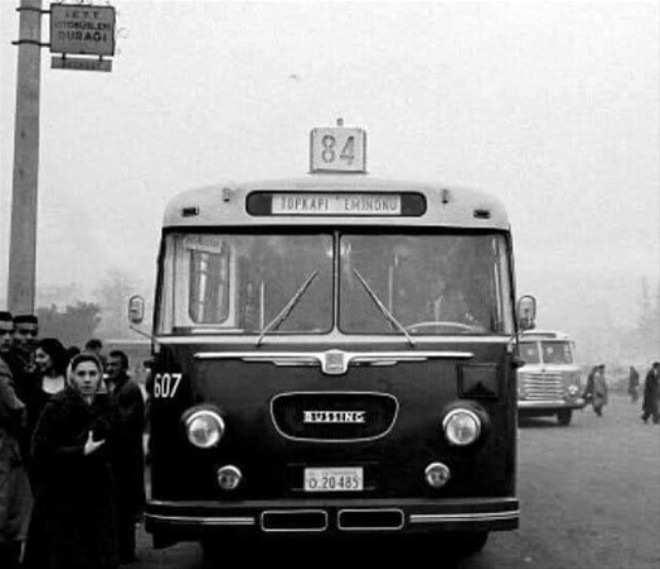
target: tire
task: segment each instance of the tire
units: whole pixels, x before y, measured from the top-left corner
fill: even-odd
[[[451,534],[451,537],[446,541],[452,553],[458,557],[463,557],[475,554],[482,550],[488,540],[489,532],[485,531],[479,532],[459,532]]]
[[[562,409],[557,413],[557,417],[558,423],[562,426],[567,426],[570,424],[572,417],[572,409]]]
[[[202,549],[203,567],[211,569],[210,568],[220,565],[222,557],[221,553],[221,549],[218,545],[218,542],[207,538],[201,540],[200,543]]]

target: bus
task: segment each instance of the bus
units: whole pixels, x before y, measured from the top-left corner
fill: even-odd
[[[150,393],[151,490],[144,518],[156,548],[182,541],[201,541],[206,556],[242,537],[271,539],[312,534],[319,538],[404,535],[447,540],[460,554],[481,550],[491,532],[518,528],[520,512],[516,489],[516,405],[517,331],[511,232],[505,209],[498,199],[478,190],[437,183],[381,179],[366,172],[366,131],[341,125],[311,130],[310,171],[289,179],[231,182],[185,191],[171,200],[164,213],[155,298]],[[143,320],[144,299],[132,297],[128,309],[133,328]]]
[[[559,331],[541,330],[525,330],[520,334],[519,353],[524,364],[518,371],[518,408],[520,417],[534,417],[555,416],[560,425],[568,426],[572,419],[573,411],[584,408],[586,402],[582,395],[581,370],[575,359],[575,343],[568,334]]]

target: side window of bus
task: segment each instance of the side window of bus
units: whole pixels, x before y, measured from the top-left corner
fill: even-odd
[[[219,251],[202,250],[194,248],[190,250],[190,277],[189,300],[189,316],[195,323],[220,323],[226,320],[228,316],[229,296],[229,248],[222,246]]]

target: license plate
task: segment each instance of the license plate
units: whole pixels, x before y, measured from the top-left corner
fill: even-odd
[[[363,468],[359,467],[353,468],[306,468],[304,472],[304,490],[308,492],[330,492],[363,491]]]

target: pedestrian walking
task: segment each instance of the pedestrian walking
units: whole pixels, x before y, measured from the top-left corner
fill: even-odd
[[[660,362],[655,361],[645,377],[642,411],[642,420],[646,423],[651,416],[654,425],[660,422],[659,402],[660,394]]]
[[[630,366],[628,382],[628,394],[630,395],[632,403],[636,403],[639,398],[639,374],[634,366]]]
[[[107,397],[98,393],[102,380],[102,364],[94,354],[82,354],[74,357],[68,369],[66,388],[47,403],[37,423],[32,442],[33,461],[39,472],[48,474],[38,478],[33,512],[28,534],[24,564],[27,569],[114,569],[118,566],[116,537],[115,492],[110,466],[110,449],[116,421]]]
[[[5,359],[10,352],[13,342],[14,323],[11,314],[3,311],[0,315],[0,568],[5,569],[15,569],[19,567],[22,545],[25,539],[31,501],[31,496],[20,448],[20,442],[26,419],[26,407],[16,394],[11,370]]]
[[[136,548],[135,527],[142,513],[145,501],[143,436],[145,427],[145,408],[143,396],[139,386],[128,374],[129,361],[125,351],[113,350],[108,355],[106,366],[107,377],[106,381],[111,404],[117,408],[118,412],[117,434],[111,459],[112,471],[117,485],[117,510],[119,557],[120,563],[128,563],[136,560],[135,552]]]
[[[583,394],[584,399],[591,403],[597,416],[602,417],[604,407],[608,401],[608,389],[605,377],[605,364],[601,363],[593,367],[587,378],[587,384]]]

